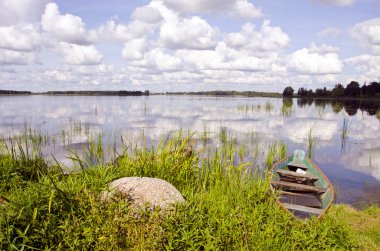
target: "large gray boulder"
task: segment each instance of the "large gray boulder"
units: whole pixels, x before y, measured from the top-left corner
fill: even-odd
[[[129,202],[131,202],[134,207],[143,207],[147,206],[155,208],[159,207],[164,210],[171,209],[173,204],[185,202],[184,198],[178,190],[174,186],[167,182],[161,179],[156,178],[142,177],[126,177],[114,181],[109,184],[109,189],[102,194],[102,199],[106,201],[110,200],[112,198],[120,198],[124,199]]]

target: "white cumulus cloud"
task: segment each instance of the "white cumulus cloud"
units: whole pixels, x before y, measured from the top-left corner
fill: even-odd
[[[124,47],[122,51],[122,57],[127,60],[139,60],[143,59],[144,55],[147,45],[147,41],[144,39],[135,39],[130,41],[129,41],[124,44]]]
[[[290,44],[290,38],[286,33],[282,31],[281,27],[275,26],[271,26],[269,20],[264,20],[260,30],[256,30],[255,26],[251,23],[247,23],[243,26],[241,31],[238,33],[230,33],[226,34],[224,40],[228,46],[237,49],[244,49],[246,50],[263,52],[268,51],[276,51],[282,49],[286,47]]]
[[[100,63],[103,56],[102,55],[93,45],[86,46],[82,45],[71,44],[69,43],[61,42],[60,45],[64,58],[64,61],[69,64],[83,65],[87,65],[98,64]]]
[[[5,26],[17,24],[21,23],[23,24],[38,22],[44,10],[45,6],[51,0],[0,0],[0,24]]]
[[[317,53],[321,54],[330,53],[337,53],[339,52],[339,48],[338,47],[330,46],[324,43],[318,46],[314,43],[311,43],[309,47],[309,51],[312,53]]]
[[[194,16],[190,18],[182,18],[173,22],[167,22],[162,25],[160,31],[160,40],[166,47],[174,49],[186,48],[191,49],[210,49],[216,46],[217,40],[218,30],[211,27],[204,19]]]
[[[59,41],[78,44],[86,44],[90,43],[88,34],[86,31],[85,24],[80,17],[69,14],[61,15],[58,5],[55,3],[50,3],[46,5],[44,14],[42,15],[41,24],[43,30],[55,36]]]
[[[0,49],[0,65],[25,65],[34,63],[37,61],[37,57],[35,53],[31,52],[27,52],[8,50]]]
[[[112,19],[107,21],[104,25],[102,25],[95,31],[97,40],[104,41],[120,41],[122,42],[140,38],[147,36],[153,32],[157,25],[153,25],[148,23],[137,20],[132,21],[128,24],[122,24],[115,22],[117,21]]]
[[[351,65],[358,71],[362,73],[363,74],[359,77],[361,82],[367,82],[378,81],[380,78],[380,56],[366,54],[358,56],[347,58],[344,62],[349,65]]]
[[[133,19],[148,23],[159,23],[163,19],[160,13],[157,9],[153,8],[150,6],[142,6],[135,9],[131,16]]]
[[[298,50],[290,55],[288,59],[287,66],[288,70],[301,74],[338,74],[342,72],[343,67],[343,63],[339,58],[337,52],[330,52],[332,48],[322,48],[327,46],[325,45],[319,48],[315,45],[311,44],[310,48],[305,48]]]
[[[41,40],[40,34],[36,28],[30,24],[28,25],[2,26],[0,26],[0,48],[19,51],[33,51],[39,48]]]
[[[380,18],[377,18],[369,20],[359,23],[357,23],[350,31],[351,36],[357,40],[363,46],[370,49],[377,54],[380,54]]]
[[[169,7],[181,12],[189,13],[212,12],[228,13],[231,16],[245,18],[257,18],[263,16],[263,14],[259,8],[255,7],[252,3],[247,0],[190,0],[192,1],[184,0],[163,0],[164,3]]]

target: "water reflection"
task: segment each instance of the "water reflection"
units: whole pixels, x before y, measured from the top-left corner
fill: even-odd
[[[47,149],[47,155],[52,154],[61,161],[68,163],[66,148],[85,147],[90,137],[104,132],[104,143],[111,142],[123,135],[131,141],[141,140],[141,135],[146,136],[147,144],[154,144],[160,137],[177,130],[200,132],[195,137],[200,139],[203,145],[212,145],[217,146],[221,144],[221,138],[233,139],[245,146],[244,160],[263,159],[261,152],[266,150],[275,141],[282,141],[288,145],[289,153],[298,148],[306,150],[310,147],[310,138],[314,139],[315,147],[314,159],[327,174],[339,192],[338,201],[353,202],[367,200],[375,201],[380,199],[380,119],[375,113],[379,113],[380,103],[364,101],[345,101],[301,99],[216,97],[174,96],[126,97],[25,96],[13,97],[0,96],[0,133],[4,135],[16,135],[23,132],[25,126],[54,135],[57,143]]]
[[[330,105],[333,109],[334,113],[340,113],[344,107],[345,112],[350,116],[353,116],[357,114],[358,110],[362,112],[366,112],[370,116],[376,116],[377,112],[380,111],[380,102],[373,100],[350,100],[316,99],[304,99],[300,98],[302,99],[297,99],[297,103],[299,107],[303,107],[307,105],[311,107],[314,103],[318,107],[326,107],[326,105]]]

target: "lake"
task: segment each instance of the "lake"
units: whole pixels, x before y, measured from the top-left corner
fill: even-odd
[[[221,136],[236,141],[239,146],[244,145],[243,161],[252,161],[256,152],[255,160],[263,161],[268,148],[280,142],[287,144],[289,154],[298,148],[312,153],[313,159],[329,178],[336,191],[336,201],[360,206],[364,203],[380,203],[380,103],[357,101],[331,102],[333,101],[268,98],[184,96],[152,96],[130,97],[108,96],[59,96],[31,95],[29,96],[0,96],[0,134],[5,138],[21,134],[27,129],[49,134],[53,142],[44,147],[44,154],[48,159],[52,155],[61,162],[70,166],[70,161],[66,149],[80,149],[88,143],[89,138],[93,138],[102,132],[104,145],[116,142],[116,147],[120,149],[120,134],[129,141],[144,142],[149,145],[155,145],[162,137],[179,130],[183,132],[195,132],[194,141],[214,147],[222,144]]]

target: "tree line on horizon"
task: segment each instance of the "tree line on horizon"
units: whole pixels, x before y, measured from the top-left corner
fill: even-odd
[[[368,86],[365,82],[362,86],[356,81],[351,81],[345,88],[341,83],[336,84],[334,88],[330,90],[325,87],[323,88],[318,88],[314,91],[311,89],[307,89],[303,87],[299,88],[296,94],[294,93],[294,89],[290,86],[286,87],[283,92],[283,96],[287,96],[291,97],[297,95],[295,96],[302,97],[331,97],[335,98],[346,97],[380,97],[380,82],[371,82]]]

